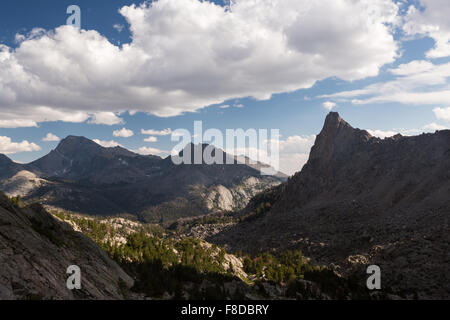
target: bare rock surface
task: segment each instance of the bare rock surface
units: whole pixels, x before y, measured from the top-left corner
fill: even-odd
[[[39,205],[34,205],[20,209],[12,204],[4,195],[0,193],[0,300],[8,299],[123,299],[123,290],[133,285],[133,280],[97,245],[83,234],[74,231],[71,226],[55,219]],[[66,270],[71,265],[78,265],[81,270],[81,290],[69,290],[66,286],[67,277]]]

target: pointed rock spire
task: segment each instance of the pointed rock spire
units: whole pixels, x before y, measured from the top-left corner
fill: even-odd
[[[366,131],[354,128],[341,118],[337,112],[330,112],[327,116],[323,127],[320,133],[317,137],[314,145],[311,151],[310,160],[319,159],[325,163],[333,157],[340,155],[344,157],[346,153],[351,153],[355,145],[368,142],[367,141],[373,137]]]

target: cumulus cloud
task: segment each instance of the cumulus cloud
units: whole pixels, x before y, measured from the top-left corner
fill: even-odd
[[[124,147],[121,144],[113,140],[109,141],[102,140],[96,139],[95,139],[93,141],[98,144],[106,148],[117,147],[117,146]]]
[[[156,149],[158,148],[146,147],[140,147],[139,149],[135,150],[132,151],[134,152],[143,155],[165,155],[169,154],[169,152],[164,150]]]
[[[322,104],[322,105],[326,110],[330,111],[334,108],[336,107],[336,103],[329,101],[327,101]]]
[[[147,129],[149,130],[141,129],[141,134],[146,135],[162,136],[166,136],[172,134],[172,130],[169,128],[161,130]]]
[[[3,154],[13,154],[23,152],[41,151],[41,147],[34,143],[31,143],[26,140],[25,140],[21,142],[12,142],[11,138],[6,136],[0,136],[0,153]]]
[[[236,0],[231,11],[207,1],[191,0],[160,0],[121,8],[120,12],[127,21],[132,35],[132,42],[118,47],[94,30],[79,30],[70,26],[63,26],[51,31],[39,30],[27,35],[18,35],[19,46],[15,49],[2,45],[0,49],[0,119],[5,120],[27,119],[36,123],[46,121],[62,121],[83,122],[90,118],[92,123],[118,124],[118,115],[126,110],[141,111],[160,116],[173,116],[232,99],[243,97],[267,99],[274,93],[287,92],[312,86],[316,81],[334,76],[346,80],[354,80],[377,75],[381,66],[394,61],[398,48],[393,36],[393,26],[399,22],[398,7],[393,0],[324,0],[320,1],[298,0]],[[41,107],[52,111],[44,115],[40,112]]]
[[[60,141],[60,138],[54,134],[52,133],[47,133],[47,134],[42,140],[42,141],[51,142]]]
[[[134,134],[135,133],[131,130],[125,128],[121,128],[123,129],[113,131],[113,136],[117,137],[128,138],[133,136]]]
[[[450,107],[444,108],[438,108],[440,107],[433,109],[433,111],[437,119],[444,120],[448,122],[450,122]]]
[[[158,141],[157,137],[153,136],[151,136],[144,139],[145,142],[149,142],[151,143],[156,142]]]
[[[120,24],[115,24],[114,23],[113,28],[119,32],[120,33],[122,32],[125,27],[124,25]]]
[[[315,135],[305,136],[295,136],[290,136],[285,140],[281,140],[279,145],[280,147],[280,171],[285,173],[291,175],[301,170],[304,164],[307,162],[311,148],[314,144],[315,140]]]
[[[450,8],[448,0],[419,0],[418,5],[411,5],[408,10],[403,27],[405,34],[409,36],[427,36],[432,38],[435,42],[435,46],[425,54],[430,58],[437,58],[450,56]]]
[[[428,131],[445,130],[449,130],[450,128],[450,126],[442,125],[438,124],[433,122],[433,123],[428,124],[423,127],[424,130]]]
[[[119,117],[113,112],[99,112],[91,115],[91,117],[89,121],[89,123],[94,124],[115,125],[124,123],[123,119]]]
[[[282,139],[278,140],[279,150],[279,171],[289,175],[292,175],[302,169],[303,165],[307,162],[311,148],[314,144],[315,140],[315,135],[305,136],[290,136],[284,140]],[[267,153],[268,145],[274,141],[269,139],[264,145],[263,148],[258,149],[246,147],[235,148],[234,150],[230,150],[226,149],[226,152],[238,156],[248,156],[254,160],[258,160],[265,162],[263,159],[270,159]]]

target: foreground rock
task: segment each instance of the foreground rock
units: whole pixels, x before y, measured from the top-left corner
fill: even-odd
[[[133,285],[133,281],[115,262],[111,260],[103,250],[83,234],[74,231],[68,224],[58,221],[50,215],[39,205],[34,205],[21,209],[11,203],[4,195],[0,192],[0,300],[11,299],[123,299],[127,289]],[[81,268],[82,290],[67,290],[66,283],[67,277],[66,270],[71,265],[76,265]]]

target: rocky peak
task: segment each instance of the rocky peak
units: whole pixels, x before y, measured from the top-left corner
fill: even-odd
[[[450,247],[449,215],[450,209],[450,130],[410,137],[396,136],[384,139],[372,138],[366,131],[352,128],[335,113],[330,113],[321,132],[317,137],[308,162],[299,173],[290,178],[288,182],[254,198],[246,210],[254,211],[259,205],[269,202],[272,208],[260,217],[221,232],[208,240],[221,245],[226,245],[235,251],[239,250],[256,252],[262,248],[283,250],[294,247],[301,250],[314,261],[324,264],[333,264],[339,273],[360,277],[362,285],[367,280],[362,278],[368,265],[373,264],[382,266],[386,287],[409,298],[415,293],[417,297],[448,299],[450,290],[441,283],[448,283],[448,254]]]
[[[322,131],[336,130],[336,129],[348,127],[352,128],[349,124],[340,117],[339,113],[335,112],[330,112],[327,116],[325,120],[324,126]]]
[[[195,156],[193,155],[198,154],[202,156],[201,160],[201,164],[205,164],[205,160],[202,155],[208,154],[212,157],[219,157],[222,153],[223,157],[222,163],[237,163],[237,161],[231,156],[221,149],[217,148],[213,145],[202,143],[204,144],[199,144],[189,143],[179,152],[178,156],[172,157],[175,158],[179,157],[183,158],[185,154],[191,157],[190,163],[193,164],[196,162]]]
[[[74,136],[68,136],[59,143],[56,149],[57,152],[65,155],[69,156],[83,152],[83,153],[87,152],[91,153],[92,152],[100,152],[103,148],[103,147],[88,139],[84,137]]]
[[[334,158],[339,158],[350,154],[354,151],[356,146],[366,143],[372,138],[373,138],[367,131],[354,128],[341,118],[337,112],[330,112],[326,118],[323,128],[317,137],[314,145],[311,151],[310,157],[310,161],[320,160],[321,162],[325,163]]]

